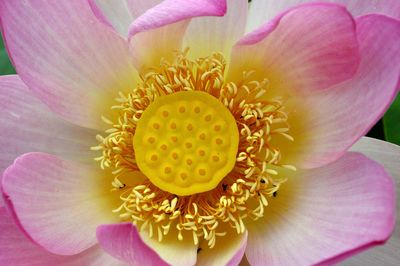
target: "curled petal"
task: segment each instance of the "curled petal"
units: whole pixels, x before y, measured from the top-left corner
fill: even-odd
[[[171,60],[177,51],[181,50],[183,37],[191,18],[203,16],[223,16],[226,11],[226,0],[206,0],[202,1],[188,0],[167,0],[148,10],[131,24],[129,31],[129,39],[132,52],[134,54],[137,68],[141,70],[145,68],[158,66],[162,57],[166,60]]]
[[[379,15],[367,15],[357,19],[357,31],[360,44],[362,59],[360,66],[356,74],[352,79],[325,90],[311,94],[307,97],[296,99],[298,105],[293,109],[291,117],[293,124],[293,135],[297,144],[288,148],[288,153],[295,157],[287,159],[294,163],[302,167],[317,167],[339,158],[345,151],[371,128],[383,115],[395,97],[400,86],[400,21]]]
[[[287,9],[302,3],[313,2],[322,2],[335,3],[345,5],[354,16],[358,16],[373,13],[382,14],[400,19],[400,1],[396,0],[325,0],[278,0],[280,1],[272,0],[261,0],[252,2],[249,9],[249,19],[247,27],[247,31],[249,32],[257,28],[261,25],[274,17],[274,16]]]
[[[261,80],[268,79],[271,93],[279,93],[281,97],[286,93],[295,95],[312,93],[329,87],[352,77],[356,71],[360,60],[355,23],[352,17],[345,8],[334,4],[307,4],[289,10],[255,31],[248,34],[234,47],[228,77],[231,81],[243,76],[243,71],[255,71],[255,76]]]
[[[313,170],[302,171],[290,177],[277,193],[276,197],[270,200],[267,214],[263,220],[250,226],[248,244],[246,251],[246,255],[251,265],[264,265],[266,261],[273,265],[312,265],[323,262],[330,263],[337,262],[349,256],[375,245],[384,243],[391,234],[395,224],[395,190],[392,178],[386,173],[381,165],[358,153],[349,153],[333,163]]]
[[[0,265],[72,265],[97,265],[106,266],[111,265],[116,266],[123,265],[121,262],[116,260],[106,253],[97,245],[83,252],[73,256],[62,256],[53,254],[38,246],[33,243],[22,233],[4,208],[0,208]]]
[[[88,0],[93,11],[97,18],[106,25],[111,27],[121,34],[122,36],[127,37],[128,35],[129,27],[132,22],[146,11],[151,8],[162,2],[162,0],[122,0],[118,1],[100,0]]]
[[[384,141],[368,137],[363,137],[352,146],[350,150],[361,153],[384,166],[386,171],[395,179],[398,184],[400,184],[400,146]]]
[[[225,14],[227,7],[226,0],[205,0],[201,1],[191,0],[166,0],[155,7],[148,10],[145,13],[132,23],[129,30],[129,36],[131,37],[140,32],[161,27],[170,24],[195,17],[204,16],[222,16]]]
[[[35,242],[50,252],[62,255],[75,255],[91,247],[97,243],[96,236],[96,228],[98,224],[115,221],[117,217],[111,211],[117,202],[109,192],[109,183],[104,173],[95,167],[87,166],[75,162],[65,161],[55,156],[42,153],[29,153],[19,157],[11,166],[4,171],[2,182],[2,188],[5,195],[18,222],[27,235]]]
[[[156,251],[161,251],[150,247],[145,243],[135,227],[129,223],[121,223],[119,224],[102,225],[97,228],[97,235],[99,242],[103,249],[113,256],[132,265],[152,265],[156,266],[169,264],[161,258],[161,254]],[[194,265],[196,261],[196,257],[194,252],[194,261],[192,256],[188,256],[187,252],[193,253],[189,249],[185,250],[181,248],[175,249],[180,243],[176,238],[174,243],[173,241],[169,248],[175,258],[173,261],[169,261],[167,262],[173,265]],[[162,246],[163,242],[159,244]],[[192,259],[186,260],[191,257]]]
[[[378,162],[384,166],[386,171],[395,179],[397,191],[400,191],[400,147],[394,144],[372,138],[362,137],[350,150],[359,152]],[[368,250],[353,257],[348,260],[345,265],[395,265],[399,262],[400,238],[400,228],[397,226],[392,236],[383,246],[375,247],[372,249]],[[400,224],[400,198],[397,197],[397,216],[396,225]]]

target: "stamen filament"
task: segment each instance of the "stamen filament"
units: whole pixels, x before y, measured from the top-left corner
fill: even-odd
[[[113,191],[120,194],[121,205],[113,211],[119,213],[121,219],[130,221],[143,231],[147,231],[150,237],[155,237],[161,242],[165,236],[173,231],[177,233],[177,239],[182,241],[187,232],[191,233],[191,237],[196,245],[204,239],[211,248],[216,244],[216,237],[225,236],[226,230],[219,231],[222,224],[226,224],[241,234],[246,230],[245,219],[256,220],[264,216],[265,207],[269,204],[268,199],[275,196],[280,186],[287,179],[280,177],[279,168],[296,171],[296,166],[280,163],[282,155],[281,150],[273,145],[273,139],[278,136],[290,141],[295,141],[290,134],[290,127],[282,98],[265,99],[271,83],[266,79],[259,81],[253,79],[254,71],[243,72],[243,79],[236,83],[225,80],[225,60],[219,52],[208,57],[191,60],[187,57],[188,49],[182,53],[177,55],[174,62],[161,61],[160,66],[141,74],[142,82],[128,94],[119,93],[115,105],[110,108],[120,115],[116,122],[103,116],[102,120],[111,127],[105,131],[107,136],[96,135],[99,145],[90,148],[95,151],[102,151],[102,156],[95,158],[102,169],[111,168],[114,176],[112,183]],[[226,175],[217,187],[207,192],[184,196],[178,196],[162,190],[146,178],[139,185],[131,186],[120,181],[139,170],[133,144],[133,138],[139,121],[144,111],[159,97],[180,92],[194,90],[203,91],[215,97],[230,111],[234,118],[239,131],[239,145],[236,157],[236,163],[232,171]]]

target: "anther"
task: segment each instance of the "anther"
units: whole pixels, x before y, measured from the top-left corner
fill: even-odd
[[[123,219],[130,219],[141,230],[147,231],[149,235],[161,242],[172,228],[177,228],[177,238],[182,241],[187,231],[191,231],[194,244],[207,242],[210,248],[214,247],[218,238],[228,233],[220,230],[220,223],[229,223],[238,234],[245,231],[244,218],[256,219],[263,218],[268,197],[277,197],[277,189],[287,179],[276,176],[280,167],[296,171],[295,166],[279,164],[283,156],[279,147],[274,146],[273,138],[278,135],[289,141],[295,140],[289,133],[288,116],[283,105],[283,98],[277,97],[265,100],[269,84],[268,80],[251,80],[254,71],[243,72],[243,79],[236,84],[232,82],[226,83],[224,79],[225,62],[221,54],[216,53],[209,57],[191,60],[186,57],[187,49],[171,63],[164,59],[160,62],[161,71],[155,70],[140,74],[144,81],[130,93],[119,93],[116,105],[111,108],[119,113],[119,118],[114,122],[108,119],[102,119],[109,127],[106,137],[96,136],[99,144],[91,149],[102,152],[101,156],[96,158],[102,169],[112,167],[112,173],[116,176],[112,184],[114,190],[120,189],[122,204],[114,210]],[[120,182],[117,178],[133,172],[141,172],[143,182],[133,188]],[[269,169],[270,165],[279,166],[274,169]],[[218,184],[222,186],[214,190]]]

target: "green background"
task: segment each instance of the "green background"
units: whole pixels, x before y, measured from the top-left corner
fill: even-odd
[[[396,99],[386,113],[383,119],[378,122],[370,131],[367,135],[375,138],[388,141],[400,145],[400,95],[398,95]],[[0,75],[15,74],[15,70],[12,65],[8,57],[6,49],[4,47],[3,41],[0,37],[1,42],[0,51]]]

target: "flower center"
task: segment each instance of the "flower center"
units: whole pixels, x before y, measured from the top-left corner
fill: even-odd
[[[269,198],[276,196],[280,186],[286,179],[281,174],[280,168],[295,170],[294,166],[281,163],[282,152],[277,145],[293,139],[289,132],[288,116],[283,99],[275,96],[265,97],[269,89],[268,79],[256,80],[252,70],[238,74],[236,83],[225,80],[226,61],[220,53],[193,60],[187,58],[187,50],[182,53],[178,53],[172,62],[161,60],[160,64],[141,73],[141,81],[127,93],[120,93],[112,110],[114,119],[103,118],[104,122],[110,125],[104,136],[96,135],[100,145],[91,148],[102,153],[95,160],[99,161],[101,169],[110,168],[114,176],[112,183],[113,191],[118,194],[122,204],[113,211],[118,214],[122,221],[131,221],[142,233],[147,231],[150,237],[163,241],[166,234],[176,234],[179,241],[189,236],[196,245],[203,241],[207,242],[209,247],[213,247],[217,240],[232,230],[240,234],[246,231],[246,219],[256,220],[264,216]]]
[[[214,97],[204,92],[196,91],[185,91],[159,97],[146,108],[137,124],[133,142],[136,161],[139,168],[153,184],[161,189],[180,196],[184,196],[207,191],[214,189],[223,178],[231,171],[235,164],[238,147],[239,136],[235,119],[225,106]]]

